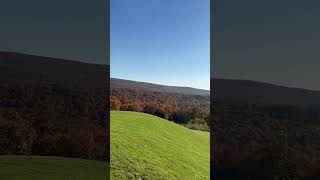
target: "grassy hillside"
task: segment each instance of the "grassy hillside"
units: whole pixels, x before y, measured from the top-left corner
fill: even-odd
[[[97,180],[106,179],[107,177],[106,171],[107,165],[106,163],[98,161],[87,160],[72,158],[53,157],[37,156],[9,156],[0,156],[0,179],[11,180],[44,180],[42,179],[51,180]]]
[[[210,175],[210,155],[209,132],[191,130],[163,119],[147,114],[133,112],[111,111],[111,135],[110,140],[111,148],[110,152],[111,162],[111,179],[203,179],[209,179]]]

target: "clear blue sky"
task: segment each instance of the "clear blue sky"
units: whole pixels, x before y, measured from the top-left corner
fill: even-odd
[[[210,89],[210,5],[209,7],[210,0],[110,0],[110,9],[111,13],[110,26],[110,39],[111,47],[110,51],[111,65],[111,77],[148,82],[167,85],[195,87],[195,88]]]

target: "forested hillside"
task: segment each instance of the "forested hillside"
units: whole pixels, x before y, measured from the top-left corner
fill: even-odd
[[[199,129],[209,131],[209,124],[210,119],[209,114],[209,109],[210,105],[209,96],[195,95],[189,95],[183,94],[162,92],[152,91],[146,91],[145,89],[123,88],[113,88],[111,85],[110,100],[110,109],[115,110],[143,112],[150,114],[155,115],[162,118],[167,119],[176,123],[181,124],[193,129]]]
[[[206,90],[193,88],[187,87],[171,86],[155,84],[151,83],[141,82],[129,80],[120,79],[112,78],[111,77],[110,82],[112,88],[128,88],[132,89],[148,91],[161,92],[174,93],[190,95],[197,95],[208,96],[210,95],[210,91]]]
[[[107,77],[109,72],[109,67],[102,65],[95,65],[60,59],[13,53],[1,52],[0,59],[0,154],[16,154],[49,155],[73,157],[102,160],[109,159],[108,150],[108,131],[109,120],[108,112],[109,108],[108,104],[109,82]]]
[[[291,88],[282,87],[256,82],[244,81],[226,80],[222,83],[217,80],[216,84],[215,96],[212,96],[211,116],[213,131],[211,134],[212,147],[211,152],[212,156],[212,172],[215,179],[238,179],[236,180],[261,179],[272,180],[276,179],[285,180],[285,179],[296,180],[319,179],[320,165],[320,110],[316,105],[318,92]],[[310,101],[313,95],[314,102]],[[214,84],[216,80],[212,80]],[[301,105],[297,105],[300,101]]]

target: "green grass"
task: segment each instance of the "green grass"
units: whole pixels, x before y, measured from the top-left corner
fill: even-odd
[[[210,145],[209,132],[191,130],[163,119],[151,115],[134,112],[111,111],[111,135],[110,139],[111,147],[111,179],[168,179],[201,180],[210,179]]]
[[[22,156],[6,155],[4,156],[0,156],[0,179],[7,180],[101,180],[107,178],[106,172],[107,164],[103,162],[90,160],[86,160],[73,158],[51,157],[47,156]]]

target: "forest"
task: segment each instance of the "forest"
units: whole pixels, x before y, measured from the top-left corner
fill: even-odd
[[[0,83],[0,154],[51,155],[55,156],[76,157],[88,159],[103,160],[109,160],[108,133],[109,119],[108,112],[109,108],[108,103],[108,90],[96,88],[82,88],[76,87],[70,88],[46,81],[42,82],[10,81]]]
[[[211,108],[212,124],[214,130],[211,134],[211,139],[212,147],[211,151],[212,173],[215,179],[228,179],[246,180],[250,179],[273,180],[297,180],[320,179],[320,135],[320,114],[318,109],[314,108],[300,108],[293,106],[272,105],[268,106],[258,105],[251,103],[230,103],[219,101],[214,101]]]
[[[154,115],[185,126],[192,129],[210,131],[210,126],[209,107],[210,105],[209,96],[195,95],[189,95],[178,93],[159,92],[142,90],[143,89],[125,88],[112,88],[110,94],[110,109],[112,110],[131,111],[142,112]]]

